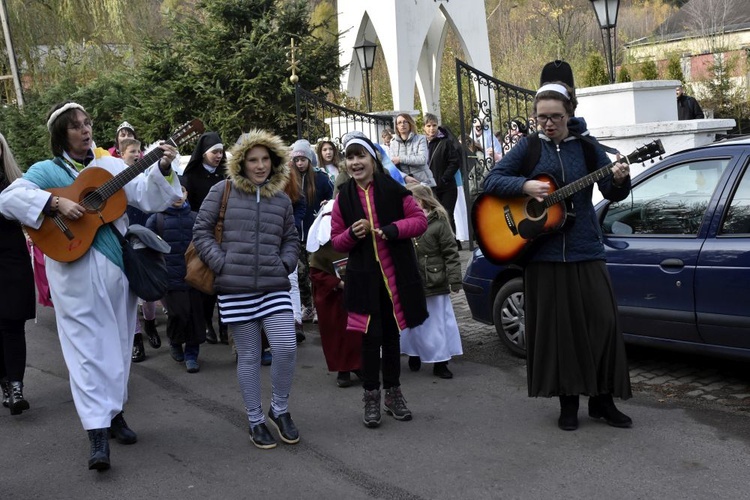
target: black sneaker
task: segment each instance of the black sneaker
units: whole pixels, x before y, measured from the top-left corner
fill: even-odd
[[[406,421],[410,421],[412,418],[412,413],[406,406],[406,401],[401,392],[400,386],[387,389],[385,394],[384,403],[385,411],[397,420]]]
[[[363,400],[364,404],[364,412],[363,421],[365,425],[370,428],[375,428],[379,426],[381,422],[381,395],[380,390],[370,390],[372,391],[365,390]]]
[[[288,444],[295,444],[299,442],[299,433],[293,421],[289,412],[282,413],[278,417],[274,417],[273,412],[270,408],[268,415],[272,424],[277,428],[282,441]]]
[[[349,371],[344,371],[342,372],[338,372],[336,383],[339,388],[343,388],[350,387],[352,384],[351,376]]]
[[[249,430],[251,440],[256,447],[263,449],[271,449],[276,447],[277,443],[265,423],[261,423],[254,426],[251,426]]]

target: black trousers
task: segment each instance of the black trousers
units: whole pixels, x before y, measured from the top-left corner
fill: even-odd
[[[393,304],[384,284],[381,281],[380,292],[380,312],[371,316],[368,329],[363,337],[362,352],[363,390],[377,390],[380,386],[380,372],[382,366],[383,389],[400,386],[400,333],[395,318]],[[381,346],[382,348],[382,362],[381,359]]]
[[[206,337],[206,325],[204,317],[203,305],[206,295],[195,289],[191,288],[187,290],[169,290],[164,298],[168,312],[167,327],[167,335],[171,344],[180,344],[184,343],[197,345],[204,342]]]
[[[434,190],[435,196],[448,213],[449,217],[449,221],[454,234],[456,233],[456,229],[454,217],[454,210],[457,202],[458,192],[457,185],[451,186],[443,186]]]
[[[6,378],[10,381],[23,381],[25,370],[27,350],[26,351],[25,330],[25,320],[18,320],[0,319],[0,378]]]

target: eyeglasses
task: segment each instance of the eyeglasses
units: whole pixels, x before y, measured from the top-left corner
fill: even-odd
[[[550,121],[554,124],[560,123],[566,115],[562,114],[554,114],[550,115],[537,115],[536,118],[539,124],[544,124]]]
[[[93,122],[89,119],[87,119],[82,122],[75,122],[68,126],[68,130],[77,130],[81,131],[85,129],[86,128],[92,128],[93,126]]]

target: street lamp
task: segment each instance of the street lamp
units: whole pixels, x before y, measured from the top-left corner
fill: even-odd
[[[615,72],[613,52],[614,52],[612,38],[616,38],[616,26],[620,0],[590,0],[596,14],[598,22],[602,31],[602,38],[606,53],[610,84],[615,83]],[[605,31],[606,33],[606,42],[605,39]]]
[[[359,65],[365,76],[365,93],[368,112],[372,112],[371,91],[370,72],[373,68],[377,45],[374,43],[363,38],[360,44],[354,47],[359,63]]]

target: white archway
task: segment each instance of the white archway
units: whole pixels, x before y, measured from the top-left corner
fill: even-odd
[[[492,74],[484,0],[460,0],[437,2],[433,0],[347,0],[339,3],[338,26],[342,35],[340,39],[340,64],[346,68],[342,78],[342,86],[348,95],[358,97],[361,93],[363,83],[362,72],[353,49],[363,38],[379,42],[384,55],[391,84],[394,110],[414,110],[414,87],[416,83],[423,111],[439,115],[440,77],[442,57],[446,35],[449,26],[454,30],[460,42],[468,63],[481,71]]]

